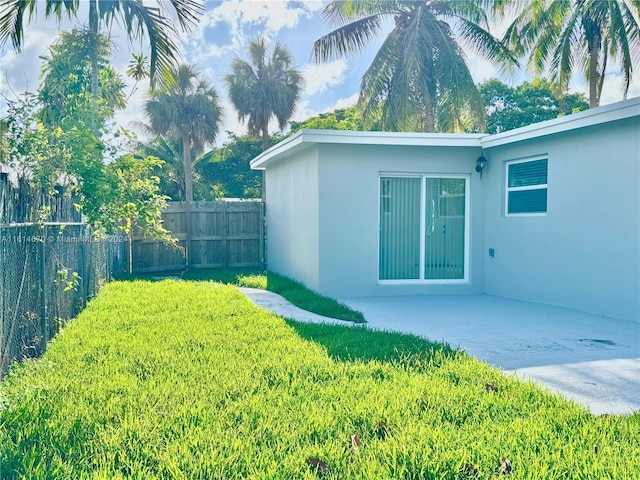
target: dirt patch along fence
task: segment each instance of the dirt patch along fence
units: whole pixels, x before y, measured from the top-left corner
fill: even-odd
[[[172,236],[178,239],[178,248],[166,245],[155,240],[135,236],[132,245],[132,268],[134,273],[159,272],[180,270],[190,268],[239,267],[263,267],[265,239],[264,224],[264,204],[261,200],[239,201],[226,200],[206,202],[170,202],[163,214],[163,226],[170,231]]]

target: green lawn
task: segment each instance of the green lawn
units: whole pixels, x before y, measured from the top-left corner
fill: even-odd
[[[361,327],[321,326],[287,321],[253,306],[236,288],[211,281],[112,282],[53,340],[44,358],[15,366],[0,387],[0,478],[121,479],[453,479],[498,478],[503,456],[512,463],[512,479],[632,479],[640,469],[640,415],[595,417],[586,410],[532,386],[505,377],[502,373],[449,347],[406,335],[373,332]],[[361,443],[354,451],[351,436],[358,435]]]
[[[332,318],[359,323],[366,323],[362,313],[354,310],[342,303],[307,288],[302,284],[288,277],[271,272],[265,272],[247,268],[236,268],[218,269],[197,269],[186,271],[180,275],[183,279],[192,280],[210,280],[238,286],[257,288],[271,291],[284,297],[294,305],[311,312]]]

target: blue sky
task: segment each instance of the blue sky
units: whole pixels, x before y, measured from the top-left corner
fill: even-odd
[[[316,66],[310,62],[313,42],[331,30],[322,17],[321,12],[325,2],[318,1],[252,0],[234,0],[214,1],[208,0],[205,4],[205,12],[198,26],[178,39],[184,60],[197,64],[219,91],[224,111],[222,132],[217,143],[221,144],[227,137],[226,130],[242,134],[246,129],[238,120],[224,90],[222,79],[228,72],[234,53],[244,57],[248,41],[258,35],[263,35],[272,40],[278,40],[291,50],[297,66],[305,76],[305,89],[293,120],[301,120],[317,114],[352,105],[356,102],[360,78],[372,59],[378,46],[384,38],[384,34],[360,55]],[[23,53],[17,54],[8,42],[0,51],[0,92],[10,98],[26,89],[35,90],[39,84],[40,55],[46,54],[49,46],[57,37],[59,31],[87,21],[87,14],[81,11],[78,20],[58,22],[39,14],[26,29]],[[501,76],[493,65],[471,54],[467,60],[475,80],[479,82],[494,77],[513,85],[532,77],[524,71],[516,72],[509,77]],[[114,25],[110,33],[118,47],[111,62],[118,72],[124,72],[132,54],[146,49],[140,42],[129,43],[122,29]],[[143,120],[141,112],[145,97],[146,85],[133,95],[126,111],[118,113],[116,121],[129,128],[131,121]],[[620,76],[611,64],[602,97],[602,105],[622,100]],[[571,91],[588,92],[584,82],[577,76],[571,84]],[[491,24],[491,32],[499,36],[506,26],[506,21]],[[640,81],[635,77],[629,97],[640,95]],[[0,115],[4,107],[0,103]]]

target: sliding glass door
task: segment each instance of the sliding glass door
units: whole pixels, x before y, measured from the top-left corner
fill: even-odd
[[[380,236],[379,279],[383,281],[394,281],[398,280],[443,282],[452,281],[465,282],[468,276],[468,228],[467,215],[468,205],[467,176],[434,176],[422,175],[420,176],[384,176],[380,178]]]

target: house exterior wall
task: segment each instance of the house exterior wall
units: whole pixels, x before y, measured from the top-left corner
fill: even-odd
[[[485,293],[562,306],[623,319],[640,320],[640,117],[630,118],[487,149],[483,152],[489,162],[485,172],[485,223],[484,227]],[[547,214],[543,216],[505,216],[505,162],[544,154],[548,159],[548,179]],[[487,255],[490,248],[494,249],[495,257]]]
[[[318,148],[312,145],[310,148],[284,159],[268,169],[266,183],[267,251],[267,262],[270,270],[293,278],[303,283],[308,287],[315,290],[319,289],[319,211]]]
[[[457,147],[321,144],[319,148],[318,178],[319,182],[319,277],[318,290],[324,294],[340,298],[361,296],[388,295],[481,293],[483,289],[483,226],[484,182],[475,171],[476,160],[481,154],[480,147]],[[441,174],[470,174],[468,193],[471,197],[470,228],[470,268],[468,284],[378,284],[379,249],[379,183],[380,173],[398,173]]]

